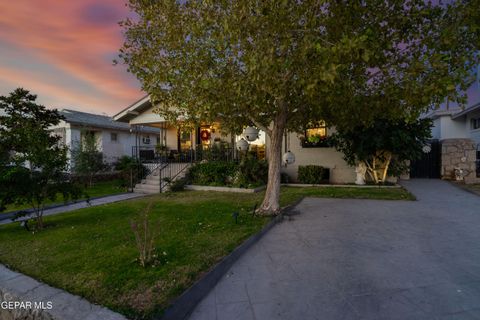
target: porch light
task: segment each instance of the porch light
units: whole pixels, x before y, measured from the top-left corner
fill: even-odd
[[[237,142],[237,149],[240,151],[247,151],[249,147],[249,143],[244,139],[242,138],[241,140]]]
[[[257,128],[250,126],[249,126],[244,129],[243,135],[247,141],[254,141],[258,139],[259,137],[259,131]]]
[[[295,162],[295,157],[294,153],[293,153],[289,150],[284,154],[282,158],[283,162],[285,165],[292,164]]]

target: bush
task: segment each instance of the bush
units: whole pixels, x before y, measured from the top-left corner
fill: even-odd
[[[133,187],[132,183],[133,184],[137,183],[141,178],[145,177],[148,173],[147,168],[141,164],[141,162],[136,159],[132,157],[126,156],[121,156],[114,165],[116,170],[120,171],[121,182],[122,186],[127,187]]]
[[[309,165],[305,166],[298,166],[298,182],[306,184],[315,184],[328,183],[329,179],[329,169],[321,166],[313,165]]]
[[[231,162],[217,161],[210,162],[200,163],[190,168],[188,175],[188,180],[193,184],[202,185],[219,186],[223,186],[228,185],[232,181],[235,174],[237,165]]]
[[[181,179],[174,180],[174,181],[169,183],[170,191],[173,192],[178,192],[183,191],[187,182],[185,178],[181,178]]]
[[[268,166],[266,161],[252,158],[247,158],[238,163],[219,161],[215,161],[197,164],[189,170],[188,177],[188,182],[197,185],[220,186],[227,186],[248,188],[255,187],[266,184],[268,173]]]
[[[243,159],[238,166],[233,182],[233,186],[246,188],[257,187],[266,184],[268,179],[268,163],[264,160],[258,160],[252,157],[248,157],[250,158]]]

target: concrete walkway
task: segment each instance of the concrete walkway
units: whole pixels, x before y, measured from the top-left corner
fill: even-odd
[[[124,193],[122,194],[112,195],[93,199],[88,202],[84,200],[69,204],[65,205],[56,206],[45,210],[43,216],[47,216],[76,210],[89,207],[95,206],[127,200],[141,197],[146,196],[146,194],[134,193]],[[12,223],[11,219],[14,215],[7,213],[3,214],[0,214],[0,225],[5,224]],[[30,219],[33,213],[30,214],[14,221],[22,221],[28,219]]]
[[[82,298],[68,293],[62,290],[51,287],[25,275],[12,271],[1,265],[0,266],[0,319],[5,320],[18,320],[22,319],[29,320],[127,320],[125,317],[106,308],[91,303]]]
[[[389,201],[322,199],[307,198],[296,207],[300,214],[276,226],[243,256],[192,313],[190,320],[209,319],[227,320],[311,319],[480,319],[480,197],[462,190],[446,182],[438,180],[412,180],[403,184],[418,197],[418,201]]]

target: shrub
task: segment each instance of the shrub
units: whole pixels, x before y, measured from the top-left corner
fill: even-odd
[[[298,182],[306,184],[315,184],[328,183],[329,177],[329,169],[321,166],[313,165],[309,165],[305,166],[298,166]]]
[[[232,162],[216,161],[201,163],[196,165],[189,170],[188,177],[189,183],[200,185],[221,186],[230,186],[247,188],[263,185],[267,182],[268,170],[268,166],[266,161],[253,158],[247,157],[238,164]]]
[[[147,174],[148,172],[147,168],[141,164],[141,162],[136,159],[132,157],[126,156],[121,156],[115,164],[115,169],[121,172],[122,186],[127,187],[131,187]]]
[[[134,234],[135,238],[135,243],[139,254],[137,259],[141,266],[144,267],[155,263],[157,257],[155,253],[155,237],[158,231],[156,227],[152,229],[150,218],[149,218],[153,204],[153,202],[149,202],[144,210],[141,211],[136,219],[131,221],[131,228]]]
[[[173,192],[178,192],[183,191],[185,186],[187,182],[186,178],[182,178],[180,179],[175,180],[171,182],[170,181],[169,187],[170,185],[170,191]]]
[[[257,187],[266,184],[268,179],[268,163],[264,160],[258,160],[252,157],[247,158],[242,160],[238,166],[233,183],[234,186],[246,188],[251,187]]]
[[[229,184],[232,180],[235,174],[237,165],[231,162],[214,161],[210,162],[200,163],[190,168],[188,175],[188,180],[193,184],[201,185],[222,186]]]

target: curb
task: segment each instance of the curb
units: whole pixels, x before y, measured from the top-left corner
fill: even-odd
[[[195,185],[185,185],[185,190],[200,191],[209,191],[226,192],[247,193],[256,193],[262,191],[266,189],[266,186],[262,186],[255,188],[248,188],[226,187],[205,186]]]
[[[256,243],[270,230],[279,222],[283,220],[284,215],[288,216],[290,211],[299,203],[303,200],[303,197],[294,203],[282,209],[280,213],[276,216],[260,231],[256,234],[250,237],[236,248],[189,288],[168,307],[162,316],[153,317],[157,320],[173,320],[186,319],[200,302],[206,296],[228,271],[239,258],[251,247]]]
[[[361,188],[368,189],[379,189],[383,188],[388,189],[392,189],[401,188],[401,184],[397,183],[393,185],[366,185],[344,184],[308,184],[286,183],[282,183],[281,186],[292,187],[296,187],[300,188],[307,187],[321,187],[342,188],[356,188],[363,189]]]

